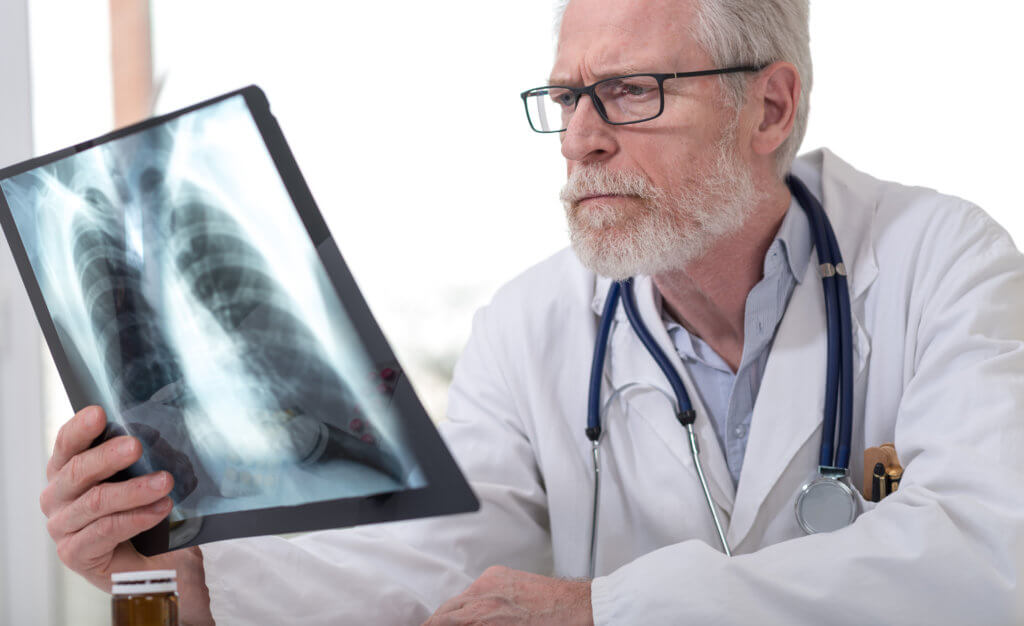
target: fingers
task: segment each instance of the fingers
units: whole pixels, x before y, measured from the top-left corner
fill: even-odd
[[[103,517],[140,508],[160,500],[170,492],[174,479],[166,472],[158,472],[121,482],[99,484],[92,487],[81,496],[55,514],[48,522],[47,527],[52,537],[58,542],[63,536],[77,532]]]
[[[72,570],[82,572],[96,569],[98,561],[109,559],[119,544],[142,532],[151,528],[164,519],[172,508],[172,502],[170,498],[165,497],[150,505],[101,517],[76,533],[70,534],[57,541],[57,552],[60,559]]]
[[[433,626],[448,623],[458,623],[454,618],[455,613],[464,609],[469,604],[490,593],[493,589],[495,580],[506,571],[512,571],[493,566],[484,571],[468,588],[458,595],[442,603],[431,617],[422,626]]]
[[[47,467],[48,484],[40,496],[40,506],[48,518],[47,527],[56,544],[59,558],[69,567],[101,587],[108,582],[110,567],[119,561],[118,567],[139,568],[132,564],[145,561],[126,540],[155,526],[169,515],[173,502],[167,495],[175,482],[168,472],[160,472],[115,483],[101,482],[135,463],[142,456],[142,444],[133,436],[114,437],[95,447],[89,447],[105,430],[106,416],[100,407],[89,407],[79,412],[61,428]],[[112,423],[109,433],[125,431],[117,431]]]
[[[77,499],[99,482],[130,466],[139,459],[142,453],[141,444],[134,437],[122,436],[109,440],[94,448],[88,449],[71,457],[52,478],[41,494],[40,503],[43,512],[49,517],[57,510]]]
[[[47,466],[47,479],[52,480],[57,473],[76,455],[89,448],[90,444],[102,433],[106,423],[106,417],[103,409],[97,406],[90,406],[80,411],[70,420],[63,425],[58,433],[53,452]]]
[[[461,594],[445,603],[425,622],[425,626],[439,626],[451,624],[488,624],[507,623],[551,624],[558,625],[590,622],[592,611],[590,604],[590,583],[585,581],[567,581],[497,566],[489,568]]]
[[[527,624],[535,621],[509,610],[507,599],[496,594],[466,598],[456,607],[445,610],[444,605],[422,625],[425,626],[450,626],[473,624],[509,623],[520,623]]]

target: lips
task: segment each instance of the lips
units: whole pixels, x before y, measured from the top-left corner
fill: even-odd
[[[625,199],[632,198],[641,200],[653,195],[654,188],[644,177],[637,173],[629,171],[608,170],[602,167],[578,167],[571,172],[560,194],[560,198],[567,207],[578,205],[587,200],[610,200],[616,198]]]
[[[584,194],[580,194],[572,203],[578,205],[588,200],[624,199],[631,198],[638,198],[639,196],[630,194],[612,193],[588,193]]]

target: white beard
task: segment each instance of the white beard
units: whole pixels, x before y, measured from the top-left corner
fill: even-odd
[[[685,269],[690,262],[703,256],[716,242],[740,229],[757,204],[758,194],[750,171],[739,158],[734,149],[735,128],[735,123],[726,128],[715,148],[715,153],[706,171],[695,173],[694,184],[671,197],[637,173],[605,170],[603,166],[581,166],[573,172],[561,193],[567,217],[572,247],[583,265],[600,275],[619,280],[640,274],[654,275],[668,271]],[[631,215],[600,199],[590,200],[584,208],[577,203],[584,197],[604,194],[632,196],[639,199],[640,211]]]

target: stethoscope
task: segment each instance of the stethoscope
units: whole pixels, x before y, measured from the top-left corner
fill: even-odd
[[[822,279],[827,321],[827,365],[822,437],[817,476],[803,485],[796,499],[795,510],[797,522],[806,533],[829,532],[850,525],[857,514],[857,499],[847,480],[852,435],[853,403],[852,325],[846,272],[833,229],[820,203],[799,179],[791,175],[785,180],[794,197],[807,215],[819,261],[819,273]],[[686,430],[695,467],[724,552],[732,555],[701,465],[699,445],[693,427],[696,414],[682,380],[641,319],[636,307],[632,279],[611,283],[604,305],[593,356],[589,388],[586,436],[591,441],[594,473],[593,514],[591,528],[589,569],[591,579],[595,574],[600,483],[601,405],[601,381],[614,313],[620,300],[630,325],[668,380],[674,396],[677,420]],[[606,409],[617,395],[632,385],[628,385],[615,391],[605,404]]]

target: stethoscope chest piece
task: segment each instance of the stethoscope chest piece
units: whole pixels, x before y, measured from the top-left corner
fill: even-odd
[[[827,468],[821,467],[817,476],[803,486],[796,500],[796,518],[802,529],[808,534],[834,531],[850,525],[856,517],[858,505],[856,497],[846,480],[846,470],[839,468]]]

